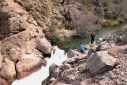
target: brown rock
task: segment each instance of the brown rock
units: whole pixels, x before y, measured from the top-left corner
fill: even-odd
[[[0,18],[7,18],[10,17],[6,15],[13,10],[12,9],[12,8],[8,6],[3,6],[2,8],[1,6],[0,13]]]
[[[64,72],[64,70],[72,68],[71,67],[71,65],[66,63],[62,65],[61,64],[60,69],[62,69]]]
[[[57,65],[55,63],[51,64],[51,66],[49,68],[49,74],[52,74],[58,66],[59,65]]]
[[[41,51],[46,54],[51,54],[52,48],[51,44],[50,44],[46,38],[41,38],[43,39],[40,38],[39,40],[39,38],[36,40],[38,45],[37,44],[37,48]]]
[[[95,75],[108,70],[112,68],[115,64],[117,60],[110,55],[109,56],[108,51],[100,51],[98,52],[90,55],[90,56],[87,60],[87,68],[93,76],[94,75]]]
[[[43,60],[40,58],[35,57],[32,55],[26,55],[24,56],[17,62],[16,67],[19,80],[20,79],[26,77],[36,71],[40,69],[43,63]]]
[[[7,81],[0,77],[0,85],[11,85],[7,83]]]
[[[24,31],[15,35],[8,37],[7,37],[3,40],[1,40],[5,43],[2,43],[1,54],[7,56],[11,58],[11,60],[15,61],[19,60],[17,59],[23,55],[21,54],[25,54],[24,53],[22,48],[26,49],[24,48],[27,42],[30,38],[30,35],[28,30],[25,31]]]
[[[75,50],[69,50],[67,53],[67,57],[70,58],[74,57],[75,56],[79,56],[81,53]]]
[[[56,79],[59,75],[61,71],[62,70],[56,69],[55,70],[52,74],[51,76],[55,78]]]
[[[0,72],[1,77],[6,79],[6,81],[8,81],[10,83],[14,82],[13,81],[16,77],[15,65],[14,62],[13,62],[7,58],[5,58],[3,62],[3,64],[2,68]]]
[[[75,62],[76,61],[74,57],[72,58],[67,58],[66,61],[67,63],[71,64]]]
[[[73,69],[68,69],[62,72],[61,74],[61,78],[65,80],[68,78],[70,79],[72,75],[73,76],[74,76],[76,71],[77,71],[76,68],[71,68]]]

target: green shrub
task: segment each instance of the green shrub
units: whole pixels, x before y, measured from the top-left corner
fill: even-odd
[[[71,30],[75,28],[76,24],[72,22],[67,21],[67,22],[64,23],[65,28],[69,30]]]
[[[118,25],[120,23],[117,21],[110,21],[112,27],[113,26]]]
[[[58,44],[62,42],[62,38],[60,37],[58,33],[47,33],[46,36],[47,39],[50,40],[51,43]]]
[[[114,26],[119,24],[119,22],[117,21],[111,20],[113,21],[108,20],[104,20],[103,22],[102,20],[102,25],[103,27],[107,27]]]
[[[107,27],[110,26],[110,22],[107,20],[103,21],[102,20],[102,25],[103,27]]]

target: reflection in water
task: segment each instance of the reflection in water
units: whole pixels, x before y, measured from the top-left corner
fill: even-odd
[[[62,62],[66,60],[67,59],[67,55],[65,54],[64,50],[60,50],[56,45],[55,47],[54,45],[53,50],[51,54],[51,57],[50,58],[46,58],[47,62],[47,63],[46,67],[42,66],[42,68],[38,71],[34,73],[27,77],[20,80],[16,80],[11,84],[14,85],[41,85],[41,82],[49,76],[49,66],[53,63],[57,64],[58,65],[62,65]]]

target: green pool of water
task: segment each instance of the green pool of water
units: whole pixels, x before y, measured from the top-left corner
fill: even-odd
[[[87,44],[90,43],[90,35],[83,37],[73,37],[69,38],[62,48],[69,48],[73,49],[77,48],[80,44],[82,41],[83,44]],[[95,41],[97,41],[99,37],[100,38],[106,36],[113,33],[115,30],[120,28],[126,25],[127,24],[123,24],[115,27],[104,27],[97,31],[96,30],[95,37]]]

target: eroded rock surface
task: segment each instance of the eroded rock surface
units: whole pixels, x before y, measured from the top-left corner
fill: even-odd
[[[39,37],[40,39],[44,39],[42,43],[49,43],[48,46],[49,44],[48,48],[53,48],[52,47],[51,44],[47,41],[46,41],[44,33],[42,32],[43,28],[39,26],[38,26],[37,22],[33,18],[22,6],[12,0],[0,0],[1,4],[0,2],[0,51],[0,85],[11,85],[11,84],[14,80],[18,78],[19,79],[26,77],[34,72],[35,72],[41,68],[41,66],[45,66],[46,65],[46,61],[44,58],[43,54],[45,54],[45,51],[41,52],[35,47],[39,44],[37,43],[36,42],[36,37]],[[51,54],[51,49],[48,52],[48,54]],[[28,57],[26,58],[23,57],[29,55],[29,59]],[[40,48],[43,49],[43,47]]]

